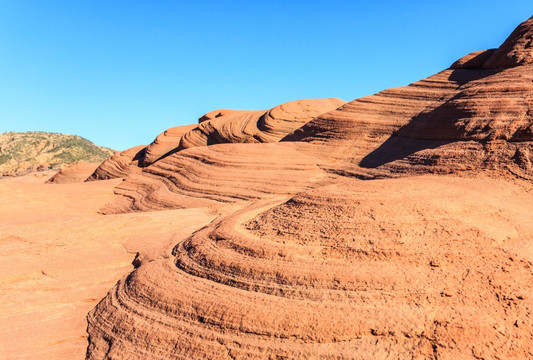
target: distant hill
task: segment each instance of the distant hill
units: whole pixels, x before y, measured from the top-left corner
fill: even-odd
[[[96,145],[88,140],[76,135],[70,135],[57,133],[39,132],[5,132],[0,135],[0,175],[12,175],[34,169],[43,168],[60,168],[74,163],[99,162],[104,160],[116,152],[114,150]]]

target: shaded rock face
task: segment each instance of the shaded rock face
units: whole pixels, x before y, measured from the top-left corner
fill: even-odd
[[[533,64],[533,16],[517,27],[509,37],[486,61],[483,66],[485,68],[489,68],[512,67],[522,65],[529,65]]]
[[[433,172],[447,173],[485,169],[500,173],[509,171],[522,178],[531,179],[533,174],[530,164],[529,155],[533,145],[533,66],[525,65],[495,70],[463,70],[476,74],[480,78],[469,82],[460,87],[458,92],[439,103],[424,110],[412,118],[382,145],[363,159],[361,166],[372,168],[382,175],[387,172],[402,174]]]
[[[453,63],[451,67],[453,69],[479,69],[483,67],[483,65],[491,56],[497,49],[490,49],[488,50],[484,50],[473,52],[467,55]]]
[[[143,263],[116,285],[89,315],[87,359],[167,359],[214,358],[218,359],[329,358],[334,359],[489,358],[521,359],[533,357],[533,253],[532,142],[532,67],[528,42],[533,24],[530,19],[521,25],[499,49],[473,53],[457,61],[451,68],[414,83],[355,100],[313,117],[286,135],[269,129],[280,129],[286,116],[254,112],[215,111],[200,118],[200,125],[181,137],[178,149],[129,177],[114,190],[122,197],[103,208],[104,214],[192,207],[209,207],[221,214],[214,222],[190,235],[176,238],[172,254]]]
[[[460,91],[437,107],[423,111],[397,132],[397,136],[425,139],[460,141],[472,140],[481,141],[503,140],[512,142],[533,140],[533,74],[522,68],[513,68],[495,73],[487,72],[485,77],[470,82],[461,87]]]
[[[458,87],[450,92],[442,94],[441,98],[410,117],[377,148],[365,155],[358,163],[359,167],[353,172],[370,177],[398,176],[403,174],[476,172],[481,169],[489,170],[495,175],[511,173],[525,179],[533,179],[529,156],[533,143],[533,66],[528,59],[532,58],[533,50],[528,44],[532,41],[533,20],[529,19],[518,27],[499,49],[470,54],[453,65],[448,80],[457,81]]]

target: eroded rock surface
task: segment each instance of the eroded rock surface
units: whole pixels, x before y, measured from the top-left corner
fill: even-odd
[[[141,146],[126,150],[109,158],[88,178],[89,181],[125,177],[130,174],[135,173],[165,157],[185,149],[227,143],[269,143],[278,141],[287,134],[318,115],[336,108],[346,102],[335,98],[327,99],[312,99],[298,100],[279,105],[267,111],[259,110],[232,110],[224,109],[212,111],[200,117],[198,125],[188,125],[171,128],[162,133],[147,147]]]
[[[139,263],[136,269],[116,285],[89,315],[87,359],[161,359],[176,358],[255,359],[312,358],[333,359],[492,358],[521,359],[533,357],[533,225],[532,144],[533,140],[531,38],[533,23],[531,19],[520,25],[499,49],[471,53],[442,72],[409,85],[388,90],[344,104],[301,121],[298,129],[288,130],[299,121],[275,121],[289,116],[257,112],[218,110],[203,116],[198,127],[182,135],[178,149],[130,176],[114,190],[122,197],[103,208],[103,213],[121,213],[206,206],[219,215],[215,221],[188,236],[175,236],[173,254]]]
[[[185,239],[177,239],[173,259],[161,259],[140,267],[119,282],[89,316],[89,359],[109,358],[134,359],[141,354],[144,359],[237,358],[398,358],[431,358],[497,354],[505,358],[527,358],[533,351],[532,323],[533,253],[524,240],[533,235],[533,226],[526,211],[533,211],[533,197],[520,195],[521,189],[501,181],[421,177],[367,182],[346,180],[305,192],[287,200],[260,202],[215,222]]]

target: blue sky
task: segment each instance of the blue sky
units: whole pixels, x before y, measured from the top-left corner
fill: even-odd
[[[281,103],[302,98],[338,97],[348,101],[386,88],[405,85],[444,69],[458,58],[472,51],[499,46],[516,26],[533,14],[532,1],[464,1],[276,1],[164,1],[0,0],[0,132],[37,130],[77,134],[98,144],[121,150],[136,145],[149,143],[159,133],[169,127],[193,123],[204,113],[219,108],[266,109]]]

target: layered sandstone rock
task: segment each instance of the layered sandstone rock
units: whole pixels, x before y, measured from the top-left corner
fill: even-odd
[[[52,176],[47,182],[49,183],[60,184],[73,183],[84,182],[96,169],[101,163],[78,163],[62,169]]]
[[[469,80],[467,70],[457,70],[458,74],[450,69],[405,87],[386,90],[375,95],[355,100],[336,109],[316,117],[277,143],[266,146],[254,143],[207,146],[211,137],[220,140],[219,133],[212,131],[211,119],[200,123],[204,131],[194,130],[184,136],[180,145],[183,149],[155,163],[125,180],[115,191],[123,197],[103,209],[104,214],[132,210],[139,211],[188,206],[190,198],[200,199],[205,198],[205,189],[222,194],[235,188],[241,190],[240,184],[253,184],[254,188],[261,187],[265,194],[293,193],[303,188],[292,185],[307,181],[304,173],[300,176],[297,172],[287,173],[295,179],[287,183],[286,190],[274,190],[270,183],[287,172],[287,163],[300,164],[310,164],[321,172],[321,176],[352,173],[362,174],[371,172],[359,166],[359,162],[369,153],[379,147],[392,133],[425,108],[437,105],[439,100],[446,96],[451,97],[463,83]],[[223,125],[219,129],[243,129],[243,120],[247,125],[251,115],[244,116],[240,113],[227,119],[223,116],[213,119]],[[270,171],[268,177],[263,177],[256,170],[263,168]],[[210,196],[223,204],[230,199],[221,196]],[[231,170],[237,160],[237,172]],[[224,134],[236,134],[227,130]],[[192,148],[185,149],[190,143]]]
[[[327,175],[317,165],[313,158],[297,151],[292,144],[220,144],[207,147],[196,147],[178,152],[159,161],[139,173],[131,175],[115,189],[115,193],[123,196],[101,209],[106,214],[134,211],[147,211],[174,208],[184,208],[208,206],[252,200],[256,200],[273,195],[294,193],[311,187]]]
[[[456,69],[473,78],[462,85],[450,96],[414,116],[375,151],[368,154],[361,163],[365,167],[374,168],[374,173],[385,177],[392,174],[437,173],[478,172],[482,169],[491,171],[493,175],[504,176],[509,173],[525,179],[533,179],[532,157],[533,145],[533,66],[528,59],[533,56],[533,49],[528,45],[533,39],[533,20],[529,19],[518,27],[499,49],[493,52],[483,65],[466,69]],[[517,60],[511,62],[502,58]]]
[[[196,123],[191,125],[179,126],[170,128],[158,135],[154,141],[149,145],[147,147],[142,160],[142,166],[146,167],[155,162],[165,155],[179,146],[182,136],[196,127]]]
[[[218,110],[203,116],[197,128],[184,135],[179,146],[179,150],[195,147],[221,143],[270,143],[279,141],[282,137],[321,114],[339,107],[346,102],[339,99],[331,98],[329,99],[315,99],[299,100],[283,104],[266,111],[236,111]]]
[[[355,180],[344,180],[303,193],[287,200],[263,201],[216,221],[185,239],[177,239],[172,259],[160,259],[143,265],[118,283],[88,316],[90,340],[87,359],[170,359],[209,358],[213,359],[330,358],[436,358],[479,357],[526,358],[533,354],[532,310],[533,280],[533,253],[522,240],[533,235],[533,225],[524,211],[533,211],[531,195],[523,195],[519,187],[498,181],[421,177],[367,182]]]
[[[151,259],[120,281],[89,315],[87,359],[168,359],[213,358],[217,359],[330,358],[390,359],[407,358],[492,358],[521,359],[533,357],[533,227],[532,166],[533,143],[530,51],[529,40],[533,23],[529,19],[497,50],[470,54],[448,69],[426,79],[360,99],[316,116],[277,142],[264,144],[262,139],[280,139],[251,112],[216,111],[201,118],[200,127],[182,136],[178,150],[125,179],[115,190],[122,197],[103,208],[106,214],[204,206],[225,213],[207,226],[187,236],[175,236],[172,256]],[[234,204],[229,215],[224,204]],[[264,124],[276,123],[264,117]]]
[[[510,67],[522,65],[529,65],[533,64],[533,16],[518,26],[506,40],[491,56],[483,65],[484,68],[491,68]]]
[[[140,145],[115,154],[101,163],[97,169],[87,178],[87,181],[101,180],[105,180],[125,177],[129,174],[136,172],[141,171],[140,165],[144,156],[146,149],[146,145]]]
[[[122,152],[108,159],[87,180],[99,180],[123,177],[139,171],[164,157],[185,149],[227,143],[267,143],[276,142],[290,132],[309,121],[316,116],[340,106],[346,102],[335,98],[313,99],[298,100],[279,105],[267,111],[257,110],[250,111],[221,109],[210,112],[199,118],[199,124],[182,126],[171,128],[162,133],[147,147],[135,147]]]

